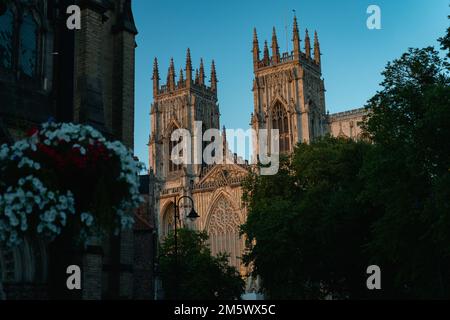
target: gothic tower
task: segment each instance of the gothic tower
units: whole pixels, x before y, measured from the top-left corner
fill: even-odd
[[[154,205],[158,230],[158,236],[162,239],[173,230],[175,224],[198,230],[202,230],[208,232],[211,251],[213,255],[223,252],[229,253],[229,262],[245,275],[247,271],[241,259],[245,245],[244,240],[240,235],[240,227],[246,220],[246,209],[242,202],[242,182],[247,177],[249,168],[247,164],[240,164],[237,155],[232,155],[233,161],[225,161],[213,164],[207,164],[194,155],[209,145],[210,141],[201,143],[201,135],[210,128],[219,129],[219,107],[217,101],[217,75],[215,65],[213,60],[207,86],[204,61],[200,60],[198,69],[193,70],[190,53],[188,48],[185,69],[176,74],[175,61],[171,60],[165,85],[161,85],[159,67],[155,58],[153,69],[153,92],[154,100],[151,107],[151,135],[149,144],[150,164],[156,176]],[[184,129],[190,132],[191,146],[191,156],[197,160],[194,164],[178,165],[172,158],[172,153],[177,154],[174,144],[179,145],[178,141],[172,141],[172,132],[177,129]],[[194,206],[199,216],[194,222],[186,218],[188,211],[186,206]],[[224,155],[231,155],[227,150],[225,128],[220,137]],[[183,196],[189,196],[193,200],[179,203]]]
[[[253,55],[254,77],[253,89],[254,97],[254,111],[252,115],[251,124],[259,137],[260,129],[279,129],[279,140],[280,153],[290,153],[298,142],[309,142],[315,138],[327,133],[327,120],[324,94],[325,90],[321,70],[320,48],[317,33],[315,33],[313,57],[311,54],[311,45],[308,30],[306,30],[304,51],[301,50],[301,41],[296,17],[294,17],[293,26],[293,51],[280,54],[275,27],[273,31],[271,45],[271,57],[266,41],[262,59],[260,59],[260,52],[256,29],[254,29],[253,42]],[[254,154],[258,155],[260,147],[258,143],[254,143]]]
[[[171,60],[167,76],[166,84],[160,85],[159,69],[157,59],[154,60],[153,73],[153,91],[154,101],[151,107],[151,135],[149,144],[150,164],[159,180],[164,181],[176,180],[183,176],[194,177],[200,175],[201,164],[195,164],[183,166],[175,164],[170,157],[173,148],[178,142],[171,141],[172,132],[177,129],[185,129],[189,131],[192,138],[191,145],[191,153],[193,157],[199,153],[195,148],[195,141],[203,139],[199,135],[208,129],[213,128],[219,129],[219,110],[217,102],[217,81],[214,60],[211,67],[210,86],[206,85],[206,79],[203,60],[201,59],[199,68],[194,79],[190,50],[187,48],[187,53],[184,74],[181,68],[177,78],[173,59]],[[201,122],[201,128],[198,127]]]

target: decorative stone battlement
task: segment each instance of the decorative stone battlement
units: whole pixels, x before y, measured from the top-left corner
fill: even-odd
[[[365,108],[356,108],[358,109],[354,109],[336,113],[332,114],[329,115],[331,121],[332,120],[341,119],[349,117],[362,116],[366,115],[368,112],[369,111]]]
[[[311,55],[311,42],[307,28],[305,31],[305,38],[304,53],[300,47],[300,41],[299,30],[296,17],[294,17],[293,28],[293,51],[289,52],[285,52],[280,55],[277,37],[275,28],[273,28],[271,50],[271,54],[270,56],[267,41],[264,42],[263,57],[260,58],[259,44],[256,29],[254,29],[253,46],[253,55],[254,71],[256,71],[263,68],[276,66],[288,62],[297,61],[301,63],[317,69],[320,73],[321,63],[321,59],[320,46],[317,33],[316,31],[314,35],[314,47],[313,55]]]
[[[208,87],[205,82],[206,78],[204,68],[203,59],[201,59],[199,68],[195,70],[195,77],[193,78],[192,70],[193,71],[189,48],[187,49],[187,53],[185,69],[186,75],[183,74],[183,69],[181,69],[177,76],[174,65],[173,59],[171,59],[167,75],[167,80],[164,85],[160,85],[159,71],[157,59],[154,60],[153,73],[153,90],[154,98],[164,94],[173,93],[180,90],[190,89],[194,89],[203,93],[217,96],[217,79],[214,61],[212,61],[211,66],[210,84]],[[178,81],[176,81],[176,77],[178,77]]]
[[[369,113],[369,110],[365,108],[359,108],[350,110],[332,114],[329,115],[330,131],[331,134],[336,137],[342,137],[354,139],[360,139],[362,131],[361,128],[361,123],[366,115]]]

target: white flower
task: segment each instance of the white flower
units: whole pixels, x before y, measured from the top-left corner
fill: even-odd
[[[80,218],[82,223],[85,223],[88,227],[92,225],[94,218],[90,213],[85,212],[81,214]]]
[[[85,154],[86,150],[83,146],[100,142],[105,146],[109,154],[115,155],[119,159],[120,171],[117,179],[126,183],[128,192],[118,207],[115,208],[117,221],[116,231],[132,227],[134,220],[131,213],[142,201],[139,191],[139,173],[143,165],[135,161],[132,151],[128,149],[119,141],[107,142],[100,132],[90,126],[71,124],[63,124],[47,123],[42,126],[41,134],[17,142],[11,148],[6,145],[0,146],[0,160],[12,160],[20,168],[28,167],[35,172],[41,169],[41,164],[23,155],[37,150],[36,145],[41,142],[49,146],[58,144],[60,140],[77,142],[71,147],[79,149],[81,154]],[[0,196],[0,241],[12,245],[18,241],[19,237],[30,228],[29,219],[35,208],[39,213],[39,219],[35,231],[51,238],[62,232],[62,227],[66,226],[68,215],[76,214],[74,195],[69,190],[65,195],[56,190],[50,190],[34,175],[20,178],[17,185],[8,186],[6,192]],[[88,235],[96,220],[92,213],[85,212],[80,214],[80,219],[84,227],[80,231],[80,235]],[[0,170],[3,169],[0,163]]]
[[[8,158],[9,150],[9,149],[8,145],[4,144],[0,147],[0,160],[4,160]]]

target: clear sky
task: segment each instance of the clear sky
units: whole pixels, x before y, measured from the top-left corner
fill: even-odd
[[[215,60],[219,82],[218,97],[221,114],[221,124],[229,128],[248,128],[253,107],[253,96],[251,90],[253,78],[252,53],[252,41],[253,27],[257,28],[261,50],[264,39],[270,42],[273,25],[276,29],[281,53],[286,51],[286,24],[289,38],[289,50],[292,50],[292,30],[293,8],[296,12],[300,30],[300,35],[303,40],[305,28],[318,31],[322,54],[322,68],[326,90],[326,107],[332,113],[360,107],[375,93],[381,80],[380,74],[387,62],[397,58],[410,47],[438,46],[436,39],[443,35],[449,23],[449,0],[275,0],[187,0],[133,0],[134,18],[138,29],[136,57],[135,152],[140,160],[148,164],[147,144],[150,131],[150,106],[152,102],[152,66],[154,57],[158,58],[161,82],[165,82],[169,61],[173,56],[177,73],[185,66],[186,48],[190,47],[194,70],[199,65],[200,57],[204,59],[208,82],[211,59]],[[366,28],[367,9],[373,3],[381,8],[382,30],[370,30]]]

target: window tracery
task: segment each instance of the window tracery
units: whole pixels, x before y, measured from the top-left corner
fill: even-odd
[[[211,212],[207,230],[210,237],[209,241],[212,254],[216,255],[220,253],[225,253],[229,254],[229,260],[230,264],[236,267],[240,266],[241,255],[243,248],[243,241],[240,237],[239,231],[241,223],[238,215],[229,200],[222,196],[216,203]]]

